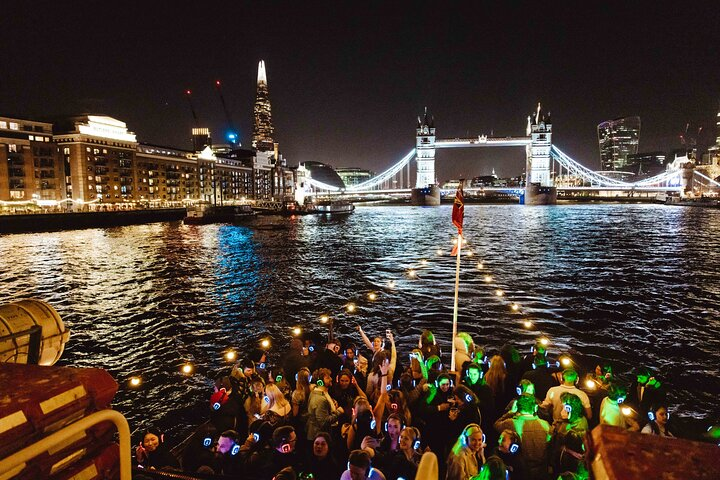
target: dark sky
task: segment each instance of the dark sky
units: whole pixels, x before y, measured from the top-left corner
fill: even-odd
[[[337,166],[357,166],[382,171],[413,148],[416,117],[426,105],[435,116],[438,138],[482,134],[523,135],[527,116],[539,100],[553,113],[554,144],[589,167],[598,169],[596,126],[601,121],[627,115],[641,116],[640,151],[677,148],[686,123],[705,127],[698,141],[702,148],[714,143],[720,95],[720,5],[716,2],[511,2],[367,2],[158,2],[13,1],[3,5],[0,32],[0,115],[14,114],[32,118],[56,114],[105,113],[126,122],[142,142],[189,148],[189,132],[194,123],[183,92],[190,87],[200,120],[220,139],[227,123],[212,82],[222,79],[224,94],[244,145],[249,145],[258,60],[266,62],[277,142],[290,164],[313,159]],[[438,179],[486,174],[494,167],[499,175],[517,175],[525,161],[522,149],[478,149],[438,153],[436,168]]]

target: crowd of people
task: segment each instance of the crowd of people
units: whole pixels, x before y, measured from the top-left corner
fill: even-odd
[[[635,382],[628,387],[617,381],[610,363],[601,364],[581,378],[574,364],[566,358],[561,362],[548,353],[548,340],[541,337],[524,357],[513,345],[505,345],[490,358],[468,333],[458,333],[454,343],[455,370],[448,369],[451,355],[441,352],[431,331],[422,332],[416,347],[400,356],[392,332],[370,339],[359,325],[357,344],[331,337],[322,346],[293,337],[288,350],[274,356],[264,350],[236,364],[228,374],[217,379],[209,401],[210,421],[192,435],[179,458],[171,454],[160,432],[149,428],[135,454],[140,467],[220,475],[261,480],[304,479],[328,480],[435,479],[462,480],[587,479],[584,439],[587,431],[599,423],[655,435],[672,436],[663,385],[646,367],[635,370]]]

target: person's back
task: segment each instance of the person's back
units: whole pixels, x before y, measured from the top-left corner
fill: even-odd
[[[550,439],[550,425],[544,420],[537,417],[537,404],[534,397],[529,394],[523,394],[518,399],[517,404],[519,413],[511,417],[499,420],[495,425],[496,431],[503,431],[507,429],[514,430],[521,439],[521,454],[527,466],[530,478],[543,479],[547,477],[548,469],[548,447]]]
[[[522,379],[526,379],[533,383],[535,387],[535,391],[534,394],[537,400],[542,401],[544,400],[549,389],[558,383],[554,380],[545,363],[536,364],[536,368],[523,373]]]
[[[575,382],[578,378],[577,374],[574,370],[568,369],[563,372],[563,384],[549,389],[540,407],[547,407],[552,405],[552,415],[553,421],[560,421],[562,418],[562,411],[564,407],[562,399],[563,394],[568,393],[575,395],[581,400],[586,418],[592,418],[592,413],[589,398],[586,393],[580,390],[575,386]]]

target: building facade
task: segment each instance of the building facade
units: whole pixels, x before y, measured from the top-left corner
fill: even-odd
[[[64,198],[64,184],[63,171],[52,136],[52,124],[43,122],[5,117],[0,117],[0,201],[26,201],[35,200],[58,201]]]
[[[353,167],[337,167],[335,170],[343,182],[346,187],[350,187],[358,185],[375,177],[376,173],[370,170]]]
[[[628,155],[637,154],[641,124],[640,116],[630,116],[616,119],[600,123],[597,128],[600,154],[600,171],[622,171],[626,168]]]
[[[249,150],[215,153],[209,145],[199,152],[141,143],[122,121],[104,115],[83,115],[58,119],[55,124],[0,116],[0,203],[12,205],[33,202],[44,207],[56,206],[63,202],[82,204],[109,204],[159,206],[176,206],[195,201],[203,201],[215,204],[242,202],[253,199],[280,199],[293,195],[295,182],[292,171],[277,151],[259,152]],[[210,136],[208,131],[202,134],[209,140]]]

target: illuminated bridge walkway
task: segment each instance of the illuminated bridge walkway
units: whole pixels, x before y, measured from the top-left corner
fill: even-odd
[[[550,149],[551,166],[553,185],[559,189],[568,192],[599,191],[626,192],[680,192],[683,188],[681,180],[682,170],[667,171],[655,176],[633,182],[627,182],[605,176],[582,165],[553,145]],[[344,190],[307,178],[307,183],[315,190],[309,195],[336,195],[340,194],[361,195],[391,195],[404,196],[410,194],[411,188],[386,188],[397,183],[397,179],[416,157],[416,150],[412,149],[396,163],[375,177],[357,185],[349,187]],[[496,138],[478,137],[473,139],[438,140],[435,144],[435,148],[450,148],[480,146],[527,146],[531,143],[529,137],[504,137]],[[494,191],[517,195],[524,195],[524,187],[485,187],[483,188],[466,188],[465,191],[470,194],[480,191],[490,192]],[[697,171],[693,171],[692,183],[706,188],[719,187],[720,183]],[[443,195],[454,191],[442,190]]]

